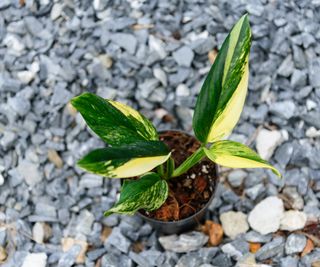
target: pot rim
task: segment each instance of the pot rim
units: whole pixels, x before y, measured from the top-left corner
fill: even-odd
[[[192,219],[208,208],[208,207],[214,198],[215,196],[215,192],[217,188],[217,183],[216,186],[214,189],[210,198],[203,208],[202,208],[198,211],[192,215],[188,217],[181,220],[173,221],[163,221],[154,219],[144,215],[138,211],[136,213],[138,216],[150,222],[164,225],[168,225],[181,224],[190,220],[191,219]],[[169,130],[162,130],[158,131],[158,133],[169,132],[167,131],[176,132],[181,132],[189,136],[195,137],[193,135],[183,130],[172,129]],[[215,166],[216,178],[218,181],[219,177],[219,169],[217,164],[213,162],[214,166]]]

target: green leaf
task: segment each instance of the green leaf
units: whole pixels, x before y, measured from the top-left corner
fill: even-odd
[[[155,173],[148,173],[139,179],[125,182],[122,187],[119,201],[110,209],[104,213],[105,216],[109,216],[113,213],[118,213],[122,214],[133,215],[136,211],[140,209],[144,209],[148,211],[152,211],[158,209],[166,200],[168,196],[168,185],[166,181],[161,179],[159,175]]]
[[[187,171],[201,160],[205,155],[203,148],[204,147],[200,147],[198,150],[189,157],[180,165],[173,171],[172,177],[176,177],[179,176]]]
[[[130,107],[118,102],[104,99],[94,94],[88,93],[83,93],[83,94],[72,99],[71,103],[81,114],[90,128],[103,140],[109,144],[115,146],[132,143],[137,141],[158,140],[158,136],[156,130],[150,121],[138,112]]]
[[[244,15],[235,25],[225,40],[207,76],[199,94],[196,105],[193,120],[193,129],[198,140],[205,144],[209,142],[213,142],[222,138],[230,133],[238,121],[243,107],[247,91],[248,83],[248,76],[249,72],[248,65],[249,52],[251,43],[251,33],[247,15]]]
[[[225,140],[223,141],[218,141],[213,144],[210,149],[203,149],[208,158],[218,164],[226,167],[235,168],[266,168],[271,169],[277,176],[281,177],[280,172],[274,167],[264,160],[256,153],[248,147],[240,143],[232,141]]]
[[[118,147],[110,147],[98,149],[91,152],[78,161],[78,166],[90,172],[112,178],[124,178],[138,176],[151,170],[163,163],[169,158],[171,153],[163,142],[157,141],[141,141],[134,143]]]

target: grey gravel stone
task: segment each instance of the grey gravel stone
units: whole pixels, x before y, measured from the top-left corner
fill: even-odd
[[[214,38],[210,36],[207,38],[203,38],[196,40],[190,44],[190,46],[196,53],[201,55],[207,53],[211,50],[213,49],[216,44],[216,42]]]
[[[296,68],[301,69],[305,68],[307,64],[305,55],[302,49],[298,46],[293,45],[293,57],[294,63]]]
[[[318,248],[317,248],[310,253],[301,258],[301,260],[300,261],[302,266],[305,267],[310,266],[312,264],[317,262],[318,264],[320,257],[320,249]]]
[[[101,187],[103,183],[103,177],[97,175],[89,174],[85,174],[81,177],[79,185],[82,188],[88,188]]]
[[[173,57],[178,64],[178,65],[188,67],[190,67],[193,59],[194,58],[194,54],[192,50],[187,46],[180,47],[177,51],[173,52]]]
[[[26,183],[30,186],[34,186],[42,180],[42,177],[39,171],[39,167],[38,165],[27,160],[22,160],[24,161],[19,162],[17,169],[20,174],[20,175],[24,177]]]
[[[281,166],[283,168],[285,168],[288,163],[290,162],[291,156],[293,153],[293,148],[291,143],[287,142],[285,143],[283,143],[276,151],[274,157]]]
[[[234,241],[226,244],[221,247],[221,250],[228,255],[238,261],[239,259],[249,252],[249,245],[246,241],[239,239],[238,239]]]
[[[3,149],[6,150],[12,146],[17,138],[17,134],[13,132],[9,131],[5,131],[3,134],[3,135],[0,139],[0,144]]]
[[[307,79],[307,75],[305,71],[303,70],[301,70],[295,69],[292,74],[291,79],[291,86],[296,89],[300,88],[306,85]]]
[[[134,54],[136,50],[137,45],[137,41],[135,36],[131,34],[121,33],[116,33],[111,36],[111,40],[118,45],[123,48],[131,54]]]
[[[167,250],[179,253],[188,252],[196,250],[203,246],[203,245],[207,243],[209,237],[200,232],[196,232],[194,231],[185,234],[181,234],[180,236],[175,235],[163,236],[159,237],[159,241],[162,246]]]
[[[29,111],[31,107],[31,105],[28,99],[23,98],[19,96],[15,96],[15,97],[9,99],[8,102],[9,106],[16,112],[21,116],[25,116]]]
[[[211,263],[215,266],[224,266],[229,267],[233,266],[233,265],[232,261],[228,255],[224,254],[219,254],[219,255],[214,258],[213,258]]]
[[[77,232],[82,233],[85,235],[89,235],[91,232],[92,225],[95,219],[94,215],[89,211],[84,209],[84,210],[81,211],[78,218],[78,222],[76,226],[76,228]]]
[[[314,59],[309,66],[309,76],[310,84],[314,87],[319,87],[320,85],[320,80],[319,75],[316,74],[319,73],[320,69],[320,59],[318,58],[316,59]]]
[[[238,187],[240,186],[247,175],[248,174],[244,171],[240,169],[241,170],[235,170],[229,173],[228,177],[227,178],[230,184],[234,187]]]
[[[122,252],[127,254],[131,245],[131,242],[121,233],[120,228],[116,227],[112,229],[112,233],[111,234],[106,240],[104,244],[105,246],[110,245],[114,246],[116,248]]]
[[[266,243],[272,240],[272,235],[271,234],[265,235],[263,235],[259,233],[254,231],[251,231],[245,234],[245,238],[248,242],[259,243]]]
[[[281,64],[278,69],[278,74],[285,77],[289,77],[292,73],[294,69],[294,64],[291,55],[288,55]]]
[[[76,260],[76,258],[80,252],[81,250],[81,245],[73,245],[68,251],[62,254],[61,258],[60,258],[58,263],[58,267],[69,267],[73,266]]]
[[[51,100],[51,105],[61,105],[65,104],[70,100],[72,96],[70,92],[67,89],[66,90],[62,84],[60,85],[55,86],[53,94]]]
[[[24,18],[25,25],[27,29],[33,36],[37,37],[41,37],[43,28],[42,24],[36,18],[32,16],[28,16]]]
[[[2,2],[1,0],[0,6],[0,10],[8,8],[11,4],[11,1],[9,0],[3,0]]]
[[[279,102],[273,103],[270,107],[270,111],[274,114],[287,120],[291,118],[294,114],[296,109],[294,102],[290,101],[281,101],[283,102]]]
[[[285,247],[285,251],[288,255],[301,252],[304,248],[306,244],[307,240],[307,239],[304,235],[298,234],[290,234],[287,239],[286,242]]]
[[[282,256],[284,252],[285,241],[283,237],[275,237],[271,242],[266,244],[259,249],[256,253],[256,259],[261,261],[264,260],[268,259]]]
[[[280,260],[280,266],[283,267],[298,267],[298,259],[290,256],[283,258]]]
[[[0,75],[0,91],[16,92],[19,91],[20,87],[21,87],[21,83],[19,81],[3,76],[5,75]]]
[[[187,254],[184,255],[180,258],[175,266],[178,267],[196,267],[202,264],[202,259],[198,253],[192,252]]]
[[[265,189],[264,185],[262,184],[258,184],[250,188],[245,190],[246,194],[250,199],[254,200],[259,196],[260,196]]]
[[[56,211],[55,207],[49,204],[41,202],[37,202],[35,208],[35,213],[39,215],[46,216],[54,218],[56,217]]]

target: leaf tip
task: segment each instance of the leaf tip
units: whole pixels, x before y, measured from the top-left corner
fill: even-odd
[[[275,168],[273,168],[272,171],[275,175],[277,175],[280,180],[282,177],[283,177],[281,173],[279,172],[280,171]]]
[[[103,213],[104,217],[107,217],[111,215],[112,213],[113,215],[113,212],[109,210],[107,211],[106,211]]]

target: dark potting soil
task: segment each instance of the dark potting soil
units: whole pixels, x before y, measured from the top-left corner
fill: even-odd
[[[141,210],[139,211],[144,215],[162,221],[177,221],[191,216],[196,213],[204,207],[210,199],[215,190],[217,183],[217,175],[215,165],[209,159],[205,158],[193,167],[187,172],[181,176],[173,178],[168,181],[169,187],[169,196],[165,203],[156,211],[148,212]],[[200,147],[200,143],[193,137],[178,131],[167,131],[160,134],[160,140],[166,144],[172,152],[172,156],[175,162],[175,166],[178,166],[194,152]]]

